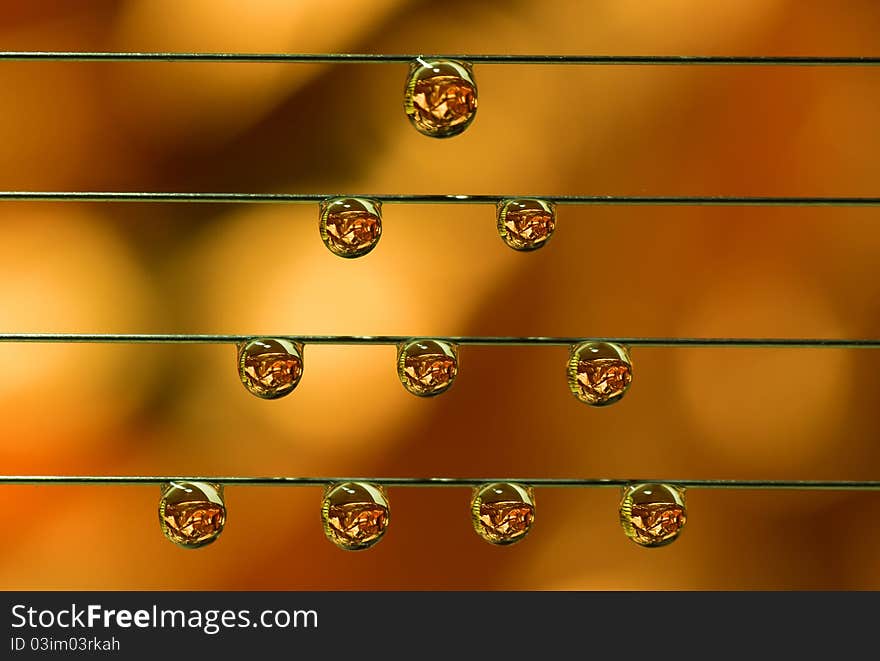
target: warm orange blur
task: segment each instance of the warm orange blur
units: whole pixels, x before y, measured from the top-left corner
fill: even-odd
[[[406,65],[311,65],[0,62],[0,189],[664,195],[878,195],[880,79],[876,68],[477,66],[479,115],[465,134],[445,141],[425,138],[410,127],[401,106]],[[561,207],[554,239],[537,253],[515,253],[498,239],[492,207],[386,205],[381,244],[362,260],[340,260],[322,245],[313,206],[3,203],[0,225],[0,329],[4,332],[129,332],[462,335],[788,336],[867,337],[878,336],[880,217],[873,209]],[[241,388],[231,346],[0,345],[0,473],[657,477],[771,479],[878,479],[880,359],[873,351],[636,349],[634,386],[623,402],[602,410],[579,404],[567,389],[563,348],[463,348],[456,386],[437,399],[417,399],[400,387],[391,347],[305,346],[305,375],[295,394],[277,401],[258,400]],[[162,538],[157,521],[158,487],[0,487],[4,541],[0,546],[0,586],[5,588],[376,589],[515,588],[541,589],[880,588],[880,494],[690,491],[687,530],[671,547],[646,551],[627,541],[616,519],[616,491],[538,489],[536,528],[522,544],[495,549],[471,529],[465,489],[391,489],[392,523],[387,536],[372,550],[345,554],[326,541],[319,520],[320,489],[227,488],[228,525],[218,542],[196,552],[179,549]],[[803,3],[790,0],[533,2],[425,2],[134,0],[122,2],[3,4],[0,31],[4,50],[76,50],[643,54],[877,55],[877,2]]]

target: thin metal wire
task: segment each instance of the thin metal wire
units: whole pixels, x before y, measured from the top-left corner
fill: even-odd
[[[393,335],[370,336],[338,335],[297,335],[275,334],[248,335],[234,334],[129,334],[8,333],[0,335],[0,342],[13,343],[108,343],[131,344],[236,344],[259,338],[283,339],[304,344],[347,345],[397,345],[404,342],[425,337],[444,340],[459,345],[525,346],[529,345],[568,346],[585,342],[606,342],[632,346],[663,347],[684,347],[783,348],[800,348],[873,349],[880,348],[880,339],[798,338],[760,338],[608,337],[518,337],[496,336],[415,336]]]
[[[26,476],[0,476],[0,485],[140,485],[163,484],[170,482],[207,482],[227,485],[297,487],[322,486],[333,483],[359,481],[393,487],[472,487],[495,482],[513,482],[543,488],[610,488],[642,483],[661,483],[696,489],[812,490],[850,490],[865,491],[880,490],[880,481],[764,480],[708,480],[574,478],[468,478],[434,477],[425,478],[377,477],[257,477],[235,476],[87,476],[30,475]]]
[[[234,53],[226,52],[204,53],[182,52],[58,52],[36,51],[0,51],[0,60],[13,61],[126,61],[203,62],[282,63],[407,63],[419,59],[451,59],[483,64],[558,64],[604,65],[738,65],[803,66],[874,66],[880,64],[880,57],[822,56],[696,56],[674,55],[561,55],[464,54],[442,55],[416,54],[371,54],[337,53],[315,54],[283,53]]]
[[[880,197],[815,197],[781,196],[758,197],[748,196],[619,196],[597,195],[441,195],[397,194],[351,194],[345,196],[366,198],[392,204],[495,204],[501,200],[519,198],[535,198],[563,205],[688,206],[771,206],[776,207],[837,206],[880,207]],[[0,201],[79,202],[201,203],[271,203],[302,204],[315,203],[339,196],[334,194],[250,193],[222,192],[121,192],[77,191],[0,191]]]

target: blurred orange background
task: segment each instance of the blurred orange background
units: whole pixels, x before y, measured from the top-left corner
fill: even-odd
[[[124,190],[355,193],[694,195],[877,195],[879,72],[871,67],[705,67],[476,66],[481,109],[465,134],[446,141],[424,138],[407,123],[401,104],[407,65],[0,62],[0,190]],[[484,335],[876,337],[880,316],[880,226],[876,209],[561,207],[555,239],[537,253],[519,254],[502,245],[490,206],[385,206],[383,238],[374,253],[350,262],[331,255],[317,236],[317,205],[2,204],[0,224],[0,329],[5,332]],[[393,347],[306,346],[304,379],[294,394],[279,401],[259,401],[241,388],[232,346],[0,345],[0,473],[12,474],[324,475],[877,479],[880,454],[877,435],[880,358],[873,351],[634,349],[635,383],[622,403],[603,410],[581,405],[566,390],[564,348],[463,347],[456,386],[438,399],[421,400],[406,393],[395,375]],[[523,543],[499,549],[480,541],[470,526],[467,489],[391,489],[392,528],[369,552],[344,553],[325,541],[319,519],[320,488],[228,488],[228,526],[215,545],[184,551],[163,539],[157,521],[158,487],[0,487],[4,541],[0,546],[0,586],[12,589],[511,589],[880,588],[880,493],[689,491],[689,525],[676,544],[649,552],[627,541],[618,525],[615,490],[538,489],[536,527]],[[85,3],[2,3],[2,50],[809,55],[876,55],[880,8],[876,2],[805,3],[792,0],[473,2],[135,0]]]

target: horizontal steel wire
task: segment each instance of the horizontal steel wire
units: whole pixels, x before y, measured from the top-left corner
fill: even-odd
[[[327,194],[222,192],[72,191],[0,191],[0,201],[61,202],[104,202],[177,203],[253,203],[306,204],[317,203],[336,197],[355,197],[369,199],[391,204],[495,204],[503,199],[539,199],[561,205],[607,206],[750,206],[773,207],[871,207],[880,206],[880,197],[866,196],[803,197],[797,196],[623,196],[601,195],[498,195],[386,194]]]
[[[691,65],[831,66],[874,66],[880,64],[880,57],[868,56],[759,56],[687,55],[574,55],[556,54],[534,55],[499,54],[385,54],[355,53],[244,53],[222,52],[205,53],[191,52],[98,52],[46,51],[0,51],[0,61],[81,61],[126,62],[136,61],[151,62],[159,61],[167,62],[310,63],[405,63],[420,59],[451,59],[483,64],[547,64],[556,65],[569,64],[592,65],[662,65],[666,66]]]
[[[0,333],[0,342],[15,343],[107,343],[130,344],[236,344],[259,338],[283,339],[304,344],[345,345],[396,345],[410,340],[430,337],[461,345],[518,346],[540,345],[547,346],[568,346],[585,342],[607,342],[629,346],[662,347],[692,347],[699,348],[722,347],[745,348],[806,348],[863,349],[880,348],[880,339],[834,338],[698,338],[676,337],[594,337],[580,336],[564,337],[454,336],[356,335],[220,334],[82,334],[60,333]]]
[[[347,482],[366,482],[391,487],[472,487],[495,482],[514,482],[534,487],[579,488],[598,488],[619,487],[642,483],[660,483],[695,489],[799,490],[856,490],[861,491],[880,490],[880,481],[767,480],[659,479],[573,478],[531,478],[509,477],[469,478],[436,477],[422,478],[380,477],[257,477],[235,476],[86,476],[30,475],[26,476],[0,476],[0,485],[153,485],[174,482],[205,482],[228,485],[293,487],[300,486],[323,486],[329,484]]]

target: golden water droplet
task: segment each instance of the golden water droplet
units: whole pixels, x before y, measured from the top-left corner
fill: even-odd
[[[165,537],[176,544],[186,548],[198,548],[215,541],[225,527],[226,515],[222,485],[200,482],[171,482],[163,486],[158,510],[160,526]]]
[[[405,111],[411,122],[418,131],[427,136],[441,138],[455,136],[464,131],[474,119],[477,108],[477,89],[470,63],[450,60],[419,60],[412,62],[405,90],[404,106]]]
[[[500,201],[497,206],[497,229],[503,241],[511,248],[521,251],[528,251],[535,250],[545,245],[552,235],[555,229],[555,205],[551,202],[535,199],[513,199]]]
[[[624,488],[619,510],[621,524],[627,536],[637,544],[647,547],[659,547],[670,543],[676,539],[685,525],[686,521],[685,490],[681,488],[665,484],[634,484]]]
[[[257,338],[238,345],[238,368],[240,379],[247,390],[258,397],[266,399],[277,399],[290,393],[299,384],[303,371],[302,346],[289,340],[268,338]]]
[[[369,548],[379,541],[386,531],[390,522],[390,510],[388,500],[384,490],[381,486],[363,482],[347,482],[329,486],[325,492],[321,510],[324,532],[329,540],[344,550],[361,550]]]
[[[382,233],[381,214],[381,202],[362,198],[339,197],[326,200],[321,203],[319,225],[320,235],[326,247],[336,255],[346,258],[360,257],[372,251],[378,243]]]
[[[627,348],[616,344],[603,342],[586,342],[572,347],[568,367],[568,382],[570,390],[578,400],[593,406],[602,406],[614,403],[623,397],[632,382],[632,364]]]
[[[399,346],[397,364],[399,377],[406,390],[415,395],[424,397],[437,395],[447,390],[453,383],[458,371],[458,351],[456,345],[442,340],[426,339],[416,339],[407,342]]]
[[[472,520],[475,531],[485,541],[498,545],[508,545],[519,541],[529,532],[534,521],[535,510],[534,495],[530,487],[513,483],[492,483],[475,490],[471,505]]]

